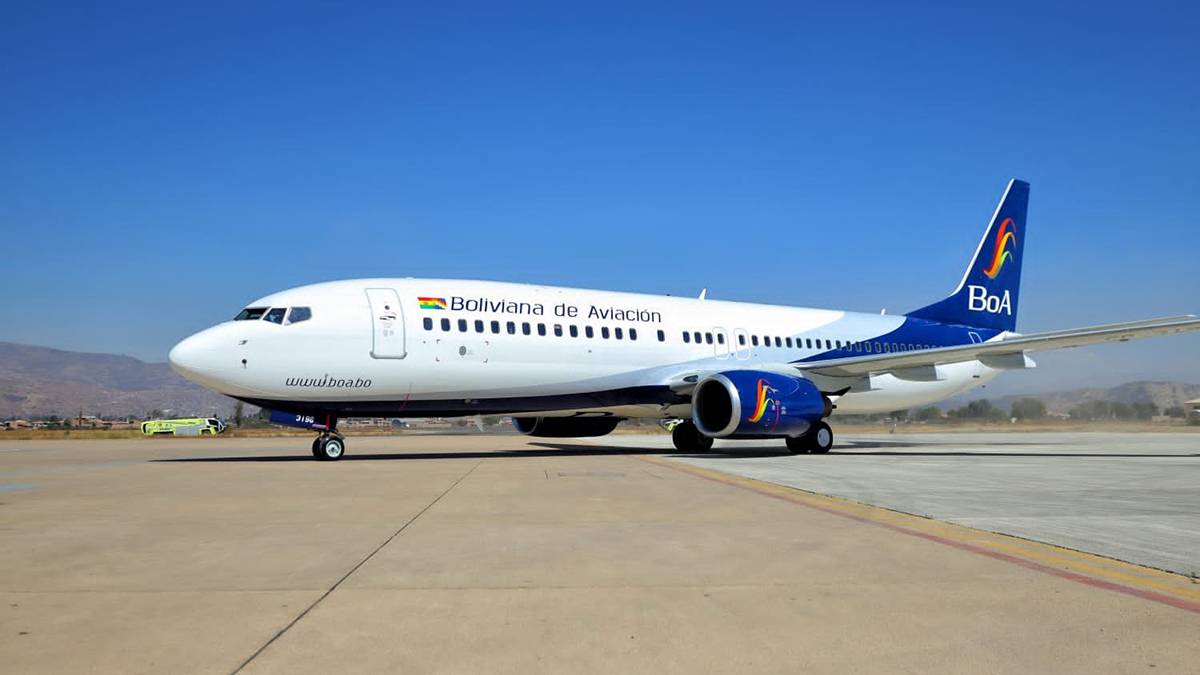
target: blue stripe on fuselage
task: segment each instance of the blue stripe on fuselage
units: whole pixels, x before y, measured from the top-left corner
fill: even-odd
[[[908,346],[950,347],[986,341],[1003,332],[996,329],[979,328],[952,324],[946,324],[923,319],[905,317],[903,323],[897,328],[887,333],[869,339],[871,351],[853,349],[853,344],[839,349],[833,349],[791,362],[796,363],[805,363],[893,352],[876,350],[876,345],[891,344],[904,345],[900,352],[914,351]],[[823,327],[822,333],[828,333],[832,327]],[[858,345],[869,341],[864,339]]]

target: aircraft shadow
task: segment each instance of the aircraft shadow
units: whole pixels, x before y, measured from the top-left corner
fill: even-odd
[[[660,455],[704,459],[737,459],[791,456],[783,447],[748,446],[742,449],[722,448],[706,452],[681,452],[674,449],[643,447],[607,447],[602,445],[535,442],[530,444],[541,449],[482,451],[390,453],[384,454],[347,454],[340,461],[434,460],[595,456]],[[938,450],[902,450],[898,448],[924,448],[940,444],[881,441],[857,442],[851,441],[841,448],[832,450],[828,455],[842,457],[1030,457],[1053,458],[1177,458],[1200,457],[1200,453],[1165,453],[1149,454],[1127,453],[1095,453]],[[233,463],[314,461],[310,455],[298,453],[283,455],[200,457],[172,458],[149,460],[156,463]],[[1045,444],[1012,442],[1008,443],[989,443],[990,446],[1028,446]]]
[[[471,451],[457,452],[426,452],[371,454],[346,454],[340,461],[411,460],[522,458],[589,456],[610,456],[660,454],[678,454],[677,451],[654,448],[636,448],[540,443],[531,443],[543,449],[525,450]],[[149,460],[156,463],[214,463],[315,461],[310,455],[297,453],[293,455],[237,456],[172,458]]]

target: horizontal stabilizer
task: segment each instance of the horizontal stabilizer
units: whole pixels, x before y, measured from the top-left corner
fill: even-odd
[[[1022,356],[1025,352],[1049,350],[1109,342],[1117,342],[1200,330],[1200,318],[1189,315],[1055,331],[1025,335],[1012,335],[987,342],[940,348],[858,356],[801,363],[793,366],[804,372],[833,377],[852,377],[874,373],[895,372],[936,365],[988,359],[1005,369],[1029,367]]]

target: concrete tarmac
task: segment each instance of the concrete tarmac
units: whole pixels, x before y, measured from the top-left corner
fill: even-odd
[[[938,673],[1195,673],[1200,639],[1200,588],[1183,577],[803,492],[682,463],[664,453],[506,436],[350,438],[347,458],[337,463],[314,462],[304,438],[0,442],[0,672],[120,672],[693,673],[697,672]]]
[[[1077,549],[1200,578],[1200,434],[1186,433],[975,433],[838,435],[836,450],[825,456],[785,455],[780,442],[718,442],[715,453],[681,458],[692,464],[827,495],[833,495],[904,512]],[[658,451],[672,447],[664,435],[634,436],[612,436],[612,444]]]

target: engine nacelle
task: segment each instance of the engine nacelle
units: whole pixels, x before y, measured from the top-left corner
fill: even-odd
[[[814,423],[829,415],[832,409],[831,401],[810,381],[803,378],[759,371],[735,370],[711,375],[697,384],[692,397],[693,422],[703,434],[713,437],[771,437],[803,435]]]
[[[613,431],[622,419],[615,417],[512,417],[512,424],[520,432],[530,436],[541,437],[564,438],[595,437],[605,435]]]

